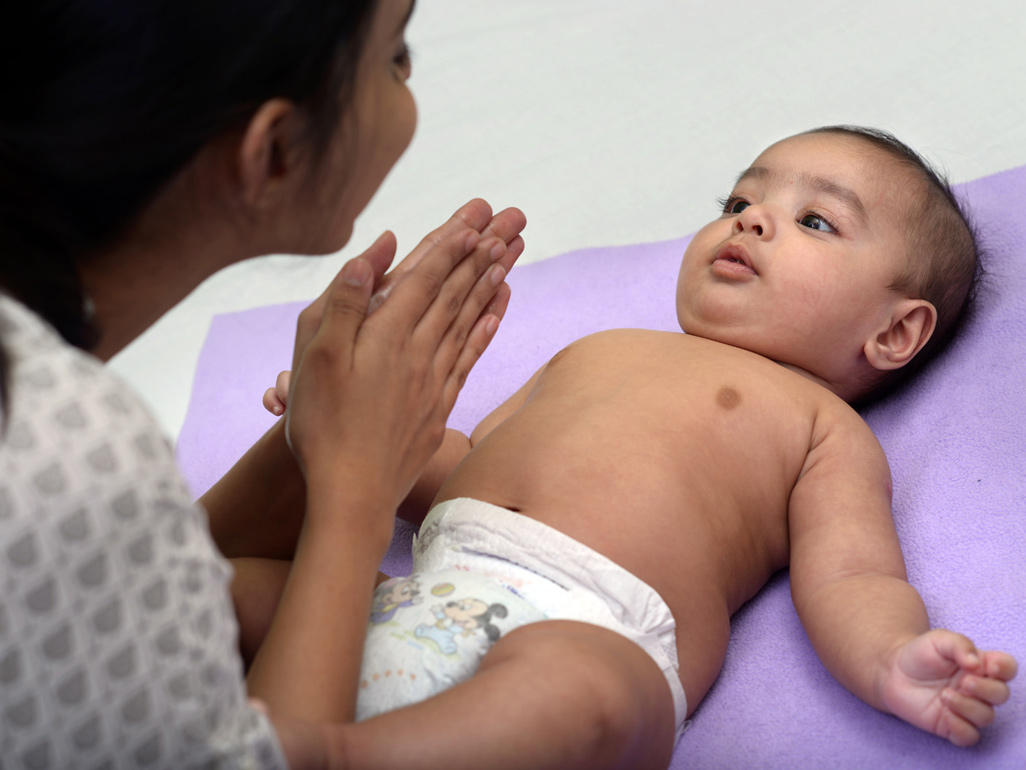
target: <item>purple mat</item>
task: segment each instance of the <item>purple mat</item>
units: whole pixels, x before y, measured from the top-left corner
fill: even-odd
[[[1004,649],[1026,662],[1026,294],[1026,166],[959,186],[959,192],[971,204],[988,252],[989,277],[981,292],[979,313],[955,345],[904,392],[865,413],[890,458],[895,487],[895,515],[911,579],[923,595],[934,623],[967,633],[982,647]],[[675,755],[673,768],[924,768],[1021,770],[1026,764],[1026,677],[976,749],[960,750],[863,705],[834,681],[817,660],[794,613],[786,574],[778,577],[734,618],[733,635],[722,675],[696,714]],[[589,332],[625,326],[675,330],[674,279],[687,238],[663,243],[579,251],[516,269],[509,279],[515,296],[499,335],[468,381],[449,424],[466,431],[565,344]],[[191,404],[177,445],[182,466],[194,493],[203,492],[273,421],[260,405],[261,393],[289,362],[295,318],[302,305],[292,303],[215,317],[199,362]],[[395,575],[408,571],[408,530],[400,529],[383,569]]]

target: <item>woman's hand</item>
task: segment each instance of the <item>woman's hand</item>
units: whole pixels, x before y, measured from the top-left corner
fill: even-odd
[[[323,480],[345,488],[358,498],[397,507],[442,439],[447,418],[465,378],[491,340],[510,296],[503,277],[524,248],[519,234],[526,222],[521,212],[510,208],[493,217],[486,202],[474,199],[424,239],[394,271],[384,274],[395,253],[395,238],[387,232],[365,252],[345,266],[325,293],[299,316],[291,382],[288,387],[287,438],[310,486]],[[388,298],[368,317],[373,291]]]
[[[391,538],[395,511],[441,441],[449,412],[467,373],[487,346],[510,297],[502,279],[522,249],[523,214],[513,208],[493,217],[486,202],[471,201],[425,239],[403,263],[396,279],[383,277],[395,251],[394,237],[386,233],[364,254],[346,264],[326,292],[300,316],[285,419],[285,436],[305,479],[305,513],[288,577],[270,627],[246,677],[250,693],[273,705],[279,714],[313,720],[352,720],[366,623],[378,566]],[[392,285],[387,300],[368,317],[370,299],[374,289]]]

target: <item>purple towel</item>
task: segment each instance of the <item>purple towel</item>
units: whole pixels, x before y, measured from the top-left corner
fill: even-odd
[[[977,315],[949,351],[903,392],[865,412],[889,457],[894,479],[894,512],[911,579],[923,595],[933,622],[969,634],[981,647],[1005,649],[1026,664],[1026,284],[1026,166],[959,186],[958,193],[972,206],[987,254],[988,277],[981,290]],[[695,715],[674,756],[673,768],[967,768],[1021,770],[1026,763],[1026,678],[975,749],[962,750],[865,706],[836,683],[819,663],[795,615],[785,574],[778,576],[734,618],[732,639],[722,675]],[[567,342],[600,329],[630,327],[676,330],[674,298],[676,272],[687,238],[661,243],[583,250],[515,269],[509,280],[515,296],[499,335],[468,381],[449,424],[467,431]],[[207,488],[273,421],[260,405],[261,393],[290,361],[295,318],[302,306],[290,303],[215,317],[200,358],[191,403],[177,446],[189,485],[198,494]],[[409,530],[402,526],[382,569],[395,575],[407,571]]]

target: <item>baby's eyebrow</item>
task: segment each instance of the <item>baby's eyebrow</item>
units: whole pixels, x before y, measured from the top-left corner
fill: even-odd
[[[797,182],[800,186],[810,188],[824,194],[838,199],[849,208],[864,225],[868,224],[868,214],[865,206],[855,191],[828,178],[803,172],[799,172],[797,176]],[[773,181],[781,175],[768,168],[760,166],[752,166],[741,173],[738,177],[735,185],[747,179],[755,179]]]

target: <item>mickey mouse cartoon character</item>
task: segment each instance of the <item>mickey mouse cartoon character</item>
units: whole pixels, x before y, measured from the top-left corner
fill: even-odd
[[[393,578],[381,584],[376,592],[373,602],[370,620],[371,624],[380,624],[390,621],[401,608],[412,606],[421,601],[419,584],[414,578]]]
[[[451,600],[442,605],[435,605],[430,609],[437,619],[434,624],[420,624],[414,632],[417,637],[429,639],[435,642],[444,654],[455,654],[458,649],[456,642],[456,637],[468,637],[479,632],[483,633],[490,643],[494,643],[501,635],[500,629],[491,622],[492,618],[505,618],[508,613],[507,607],[500,603],[489,604],[477,598],[467,598],[458,600]]]

